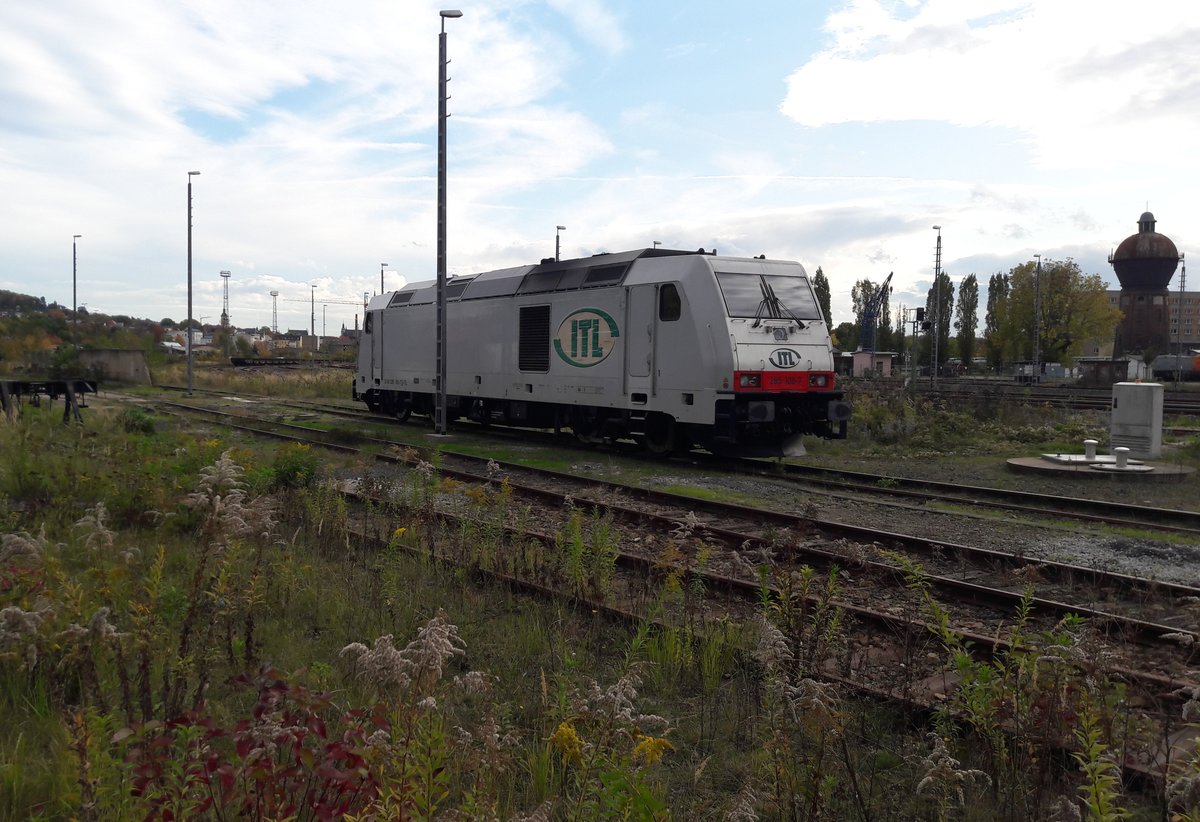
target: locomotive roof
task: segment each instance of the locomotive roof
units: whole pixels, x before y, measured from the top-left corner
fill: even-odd
[[[619,285],[635,261],[644,258],[707,254],[703,249],[694,252],[655,248],[594,255],[590,257],[558,261],[548,260],[536,265],[527,265],[452,278],[447,281],[445,298],[465,300],[522,294],[551,292]],[[388,307],[401,305],[426,304],[436,302],[436,281],[422,281],[407,284],[392,294],[386,303]]]

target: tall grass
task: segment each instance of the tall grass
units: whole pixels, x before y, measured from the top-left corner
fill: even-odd
[[[764,582],[758,616],[748,622],[713,617],[698,571],[708,566],[712,549],[695,521],[682,523],[665,547],[651,592],[628,591],[614,569],[622,535],[603,515],[572,508],[550,547],[508,534],[535,519],[498,474],[485,487],[471,488],[439,477],[436,459],[396,478],[360,472],[377,501],[351,510],[311,452],[193,437],[161,421],[127,430],[119,415],[96,409],[85,432],[49,425],[35,413],[0,429],[1,452],[26,448],[47,471],[36,485],[19,459],[0,464],[0,789],[0,819],[279,818],[322,815],[358,819],[402,816],[541,819],[774,818],[830,819],[1045,818],[1053,801],[1109,816],[1138,802],[1111,779],[1112,753],[1133,745],[1114,721],[1119,698],[1077,654],[1087,649],[1084,626],[1066,623],[1050,637],[1028,637],[1004,661],[971,663],[949,628],[937,636],[948,669],[957,666],[965,684],[928,740],[920,718],[878,709],[824,680],[866,653],[850,641],[838,602],[849,583],[841,572],[788,574],[773,561],[791,537],[780,533],[752,570]],[[488,579],[491,572],[526,576],[568,594],[656,609],[663,625],[621,626],[562,600],[536,601]],[[1075,742],[1077,768],[1053,758],[1053,738]],[[389,536],[384,549],[355,536],[360,528]],[[449,508],[464,518],[450,526],[439,514]],[[1072,725],[1068,708],[1090,718]]]

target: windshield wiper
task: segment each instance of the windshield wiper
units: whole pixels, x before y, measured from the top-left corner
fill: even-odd
[[[760,281],[763,290],[764,298],[764,303],[768,303],[771,311],[771,317],[777,319],[790,319],[797,323],[798,327],[802,330],[806,328],[805,323],[798,318],[793,311],[780,301],[769,282],[764,279]]]

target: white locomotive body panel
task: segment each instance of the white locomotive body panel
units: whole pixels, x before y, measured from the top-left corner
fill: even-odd
[[[849,410],[835,391],[829,335],[804,271],[800,264],[654,249],[520,267],[453,279],[446,284],[448,418],[463,416],[489,422],[572,428],[582,438],[634,436],[655,451],[671,451],[693,441],[718,451],[785,453],[802,433],[844,437]],[[432,412],[436,389],[436,286],[426,281],[374,298],[369,304],[353,394],[374,410],[401,416]]]

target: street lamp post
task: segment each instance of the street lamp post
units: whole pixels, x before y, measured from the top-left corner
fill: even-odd
[[[559,232],[566,230],[566,226],[558,225],[556,228],[556,243],[555,260],[556,262],[560,260],[560,237]]]
[[[438,130],[437,251],[437,281],[436,286],[437,308],[437,385],[435,415],[435,434],[446,435],[447,397],[447,369],[446,358],[447,340],[445,291],[447,275],[446,188],[447,165],[446,160],[447,89],[447,38],[445,28],[445,19],[462,17],[461,10],[440,10],[441,28],[439,39],[439,107]]]
[[[381,268],[380,275],[380,294],[384,294],[384,274],[385,268],[390,264],[385,262],[380,263]]]
[[[312,291],[310,293],[311,315],[311,333],[315,338],[315,291],[318,285],[310,283]],[[319,349],[319,342],[318,347]]]
[[[187,189],[187,332],[186,336],[187,372],[187,396],[191,398],[193,391],[192,323],[193,300],[192,277],[192,177],[200,175],[200,171],[189,171]]]
[[[72,340],[73,348],[78,348],[77,335],[78,314],[77,299],[77,240],[83,236],[78,234],[73,236],[73,321]]]
[[[652,248],[656,250],[658,246],[662,244],[661,241],[654,240],[653,242],[652,240]]]
[[[1031,384],[1040,384],[1040,317],[1041,309],[1040,286],[1041,264],[1041,254],[1035,254],[1036,261],[1035,278],[1034,320],[1033,327],[1033,367],[1031,377]]]

